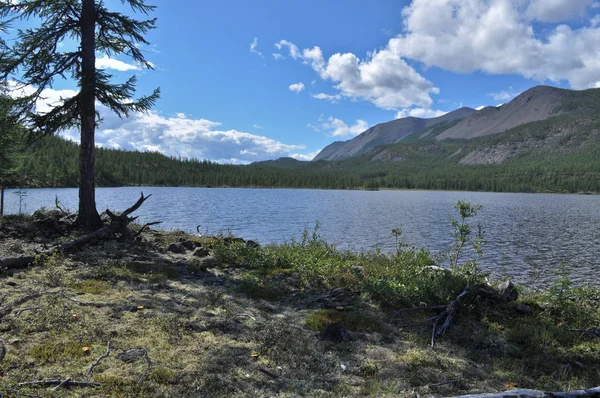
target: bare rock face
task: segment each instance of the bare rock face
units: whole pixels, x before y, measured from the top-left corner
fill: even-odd
[[[499,285],[498,290],[503,299],[507,302],[512,302],[517,300],[519,295],[518,294],[517,287],[512,281],[508,280]]]

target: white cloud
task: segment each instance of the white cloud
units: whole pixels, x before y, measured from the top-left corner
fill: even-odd
[[[291,57],[295,59],[302,59],[303,63],[311,66],[314,71],[318,73],[321,79],[334,82],[340,96],[354,100],[361,100],[368,101],[383,109],[389,110],[410,107],[416,105],[423,108],[428,108],[432,103],[431,95],[439,93],[439,89],[435,87],[402,59],[401,53],[388,46],[381,50],[370,53],[362,60],[352,53],[335,53],[326,60],[320,48],[316,46],[310,49],[299,50],[297,46],[283,39],[275,46],[280,49],[284,46],[289,47]]]
[[[341,120],[333,117],[329,117],[326,122],[322,124],[322,128],[329,131],[329,134],[334,137],[352,137],[356,136],[360,134],[369,128],[369,127],[366,121],[358,119],[353,126],[349,126]]]
[[[291,157],[298,160],[305,161],[312,161],[318,154],[321,150],[317,150],[319,151],[310,152],[305,154],[295,153],[290,154],[289,157]]]
[[[290,85],[289,88],[290,91],[298,93],[304,90],[305,87],[303,83],[301,82],[297,83],[295,83]]]
[[[279,53],[274,53],[272,54],[274,59],[277,60],[282,60],[286,58],[286,57]]]
[[[296,45],[285,40],[281,40],[277,43],[275,43],[275,47],[279,50],[284,49],[282,48],[287,47],[289,51],[289,57],[290,55],[293,59],[297,59],[301,57],[300,53]]]
[[[536,20],[542,22],[561,22],[575,17],[582,16],[585,12],[587,7],[592,4],[593,0],[532,0],[526,10],[526,16],[532,20]]]
[[[514,96],[506,91],[502,90],[502,91],[495,93],[488,93],[488,96],[492,97],[493,99],[497,101],[500,100],[507,100],[513,97]]]
[[[312,129],[316,132],[319,132],[320,130],[321,129],[317,126],[311,123],[308,123],[307,126],[308,127]]]
[[[141,69],[139,65],[131,64],[114,59],[105,55],[99,58],[96,58],[96,68],[103,69],[113,69],[118,71],[122,71],[139,70]]]
[[[322,100],[326,100],[332,103],[336,103],[340,101],[342,97],[339,94],[333,95],[328,94],[324,93],[319,93],[317,94],[311,94],[311,97]]]
[[[565,21],[582,13],[591,1],[577,0],[415,0],[403,10],[404,33],[390,40],[387,46],[390,50],[407,58],[454,72],[469,73],[477,70],[492,74],[517,74],[540,81],[549,80],[556,83],[567,80],[573,89],[589,88],[600,79],[600,28],[589,27],[573,28],[563,24],[547,28],[539,28],[532,23],[532,19],[543,21]]]
[[[258,38],[256,37],[255,36],[252,42],[251,42],[249,50],[250,52],[259,56],[262,58],[264,58],[262,52],[261,52],[257,50],[258,44]]]
[[[444,111],[420,108],[413,108],[409,109],[403,109],[397,112],[395,117],[396,119],[408,117],[427,118],[433,118],[437,117],[442,116],[448,112]]]
[[[221,123],[199,118],[193,118],[182,112],[168,118],[155,111],[144,113],[134,113],[129,118],[121,119],[104,106],[97,103],[97,109],[103,122],[97,127],[95,138],[98,146],[128,150],[155,151],[170,156],[204,159],[230,163],[245,163],[299,154],[306,149],[304,145],[287,144],[268,137],[230,129],[221,129]],[[41,113],[49,111],[64,99],[74,96],[78,92],[71,90],[59,90],[47,89],[42,92],[43,99],[36,104],[36,110]],[[79,132],[76,128],[61,133],[60,135],[79,143]],[[30,86],[18,91],[13,91],[13,95],[18,95],[22,92],[31,93]],[[11,88],[15,88],[14,82],[10,82]]]
[[[254,124],[251,126],[257,129],[263,130],[264,128],[261,126],[257,124]]]

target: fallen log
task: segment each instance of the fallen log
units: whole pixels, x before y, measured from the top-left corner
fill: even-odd
[[[577,398],[581,397],[583,398],[600,397],[600,387],[589,389],[564,392],[547,392],[536,390],[521,389],[515,390],[510,390],[505,392],[495,393],[475,394],[456,396],[451,398],[516,398],[514,397],[523,398]]]
[[[95,231],[68,242],[56,246],[38,253],[34,256],[12,257],[0,258],[0,269],[14,269],[25,268],[34,262],[38,257],[45,256],[49,256],[61,252],[66,252],[82,246],[96,239],[102,239],[113,238],[120,234],[122,239],[131,239],[138,235],[150,225],[154,225],[159,222],[147,223],[134,237],[127,226],[138,217],[128,217],[135,211],[152,195],[144,196],[142,192],[140,197],[135,204],[118,215],[114,214],[107,209],[106,212],[111,220],[110,224],[104,226]]]

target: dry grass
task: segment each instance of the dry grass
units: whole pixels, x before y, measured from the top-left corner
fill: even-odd
[[[215,268],[199,269],[193,256],[165,253],[164,247],[182,236],[152,232],[143,243],[104,242],[68,256],[54,256],[27,270],[3,274],[0,278],[0,299],[4,305],[35,291],[44,295],[20,305],[0,320],[0,335],[7,347],[7,355],[0,364],[0,393],[13,397],[19,393],[39,396],[136,397],[257,397],[346,397],[350,396],[409,397],[426,394],[445,396],[467,392],[504,390],[506,382],[514,386],[556,389],[588,387],[600,381],[599,341],[566,333],[563,340],[557,338],[556,325],[540,324],[538,318],[522,315],[509,308],[497,308],[484,313],[477,309],[461,315],[447,337],[439,339],[436,349],[429,348],[431,324],[418,324],[431,313],[412,313],[391,322],[389,314],[364,294],[344,308],[327,308],[327,299],[300,310],[294,310],[324,292],[303,287],[287,270],[260,273],[218,264]],[[53,394],[50,388],[18,388],[18,382],[67,378],[100,382],[99,388],[69,388]],[[329,324],[342,322],[349,331],[349,342],[324,341],[319,334]],[[119,354],[131,349],[144,349],[148,357],[128,363],[119,359]],[[96,367],[93,375],[86,374],[91,363],[104,353],[110,340],[113,352]],[[82,347],[92,347],[88,354]]]

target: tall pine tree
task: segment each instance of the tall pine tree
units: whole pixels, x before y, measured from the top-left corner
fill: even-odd
[[[159,97],[159,88],[150,95],[134,100],[136,80],[135,76],[120,84],[111,83],[111,75],[104,70],[96,68],[96,52],[107,55],[126,54],[142,67],[153,69],[138,46],[149,44],[145,37],[148,31],[154,28],[156,19],[137,20],[121,13],[108,11],[102,0],[20,0],[19,2],[9,1],[0,1],[0,24],[20,19],[39,20],[39,27],[19,30],[15,40],[3,46],[0,62],[0,78],[5,81],[9,79],[19,87],[27,88],[34,93],[18,99],[23,112],[27,113],[28,124],[36,134],[51,134],[78,126],[81,132],[80,145],[80,167],[78,224],[87,231],[97,228],[101,222],[96,206],[94,173],[95,161],[95,129],[98,118],[96,100],[122,117],[126,117],[132,112],[143,112],[149,110]],[[56,78],[74,79],[77,83],[80,91],[74,96],[63,100],[46,113],[35,113],[35,102],[42,99],[42,91],[51,87]],[[144,0],[121,0],[134,11],[147,15],[156,7],[147,5]],[[59,52],[59,43],[72,40],[80,44],[76,51]]]

